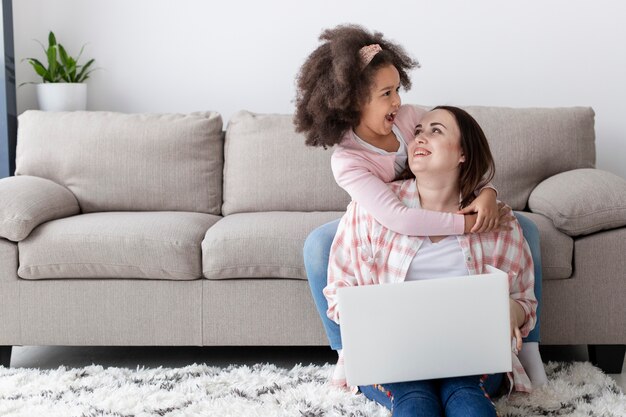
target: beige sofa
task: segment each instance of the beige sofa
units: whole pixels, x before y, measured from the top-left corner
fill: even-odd
[[[0,179],[0,350],[3,365],[8,366],[13,345],[328,345],[309,291],[302,260],[303,241],[313,228],[341,216],[350,198],[335,184],[330,171],[330,150],[306,148],[303,137],[294,132],[290,115],[264,115],[241,112],[231,118],[224,134],[221,118],[217,113],[169,114],[126,114],[103,112],[50,113],[27,110],[19,119],[16,177]],[[626,180],[595,168],[594,112],[589,108],[523,109],[468,107],[487,132],[497,164],[495,183],[501,199],[517,210],[532,210],[527,214],[540,228],[544,281],[542,337],[543,344],[589,344],[595,361],[606,369],[622,365],[626,335]]]

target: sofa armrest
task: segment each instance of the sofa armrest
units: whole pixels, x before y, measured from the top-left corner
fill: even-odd
[[[570,236],[585,235],[601,230],[617,228],[626,225],[626,180],[614,174],[596,169],[576,169],[555,175],[541,182],[531,193],[529,199],[529,207],[532,212],[541,214],[551,219],[557,229]]]
[[[74,195],[67,188],[47,179],[31,176],[14,176],[0,179],[0,237],[13,241],[20,241],[26,238],[35,227],[47,221],[70,216],[80,212],[79,205]]]

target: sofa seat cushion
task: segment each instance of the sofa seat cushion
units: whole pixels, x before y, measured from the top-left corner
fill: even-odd
[[[541,258],[543,280],[558,279],[562,279],[571,277],[573,272],[573,260],[574,240],[569,236],[556,229],[552,221],[543,215],[526,212],[521,213],[534,222],[538,227],[540,236]]]
[[[104,213],[90,213],[52,221],[38,227],[18,245],[19,259],[18,277],[29,279],[62,278],[132,278],[186,280],[201,278],[201,243],[207,229],[219,220],[219,216],[201,213],[181,212],[108,212]]]
[[[344,212],[261,212],[257,213],[240,213],[227,216],[223,218],[207,231],[202,247],[203,273],[206,278],[213,279],[244,278],[279,278],[306,279],[302,253],[305,239],[311,231],[323,224],[341,217]]]

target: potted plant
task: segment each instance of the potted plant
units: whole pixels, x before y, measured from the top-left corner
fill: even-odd
[[[37,74],[42,77],[43,83],[36,83],[37,98],[40,109],[50,111],[62,111],[85,110],[87,98],[87,86],[84,82],[94,69],[91,68],[95,60],[91,59],[82,65],[78,63],[84,48],[84,44],[77,58],[68,55],[64,47],[56,41],[55,34],[51,30],[48,37],[48,48],[39,42],[47,58],[47,67],[40,61],[34,58],[25,58],[31,64]],[[36,84],[34,83],[22,83],[26,84]]]

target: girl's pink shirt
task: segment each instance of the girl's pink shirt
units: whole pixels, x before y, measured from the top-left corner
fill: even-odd
[[[339,186],[346,190],[353,200],[357,202],[381,224],[396,233],[415,236],[459,235],[464,233],[465,220],[463,215],[439,212],[405,206],[387,184],[395,180],[395,154],[383,155],[367,149],[355,140],[351,130],[349,130],[334,151],[331,160],[332,171]],[[425,111],[410,105],[402,105],[398,111],[395,122],[407,144],[414,136],[414,130]]]

